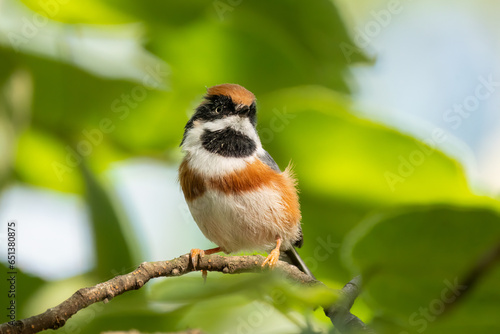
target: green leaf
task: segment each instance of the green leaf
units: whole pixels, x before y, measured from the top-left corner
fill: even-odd
[[[81,168],[84,177],[86,189],[86,198],[90,211],[90,216],[93,229],[97,256],[97,266],[95,271],[99,280],[103,281],[111,278],[117,275],[132,271],[141,261],[142,257],[133,229],[126,220],[124,214],[116,209],[116,205],[112,200],[107,192],[93,173],[82,163]]]
[[[493,320],[500,311],[499,305],[496,301],[500,298],[500,290],[497,283],[500,278],[500,268],[497,266],[476,283],[479,284],[445,316],[440,317],[443,310],[465,291],[461,284],[477,264],[500,241],[500,217],[497,211],[484,208],[470,208],[447,206],[422,206],[398,211],[385,215],[375,215],[365,221],[350,233],[345,242],[343,252],[345,260],[354,272],[360,272],[365,278],[364,291],[373,308],[383,311],[410,331],[440,333],[446,332],[461,333],[488,333],[494,328],[498,330],[500,326]]]
[[[133,19],[106,4],[105,2],[93,0],[79,1],[64,1],[58,0],[50,1],[22,0],[23,3],[35,12],[44,16],[50,19],[67,23],[90,24],[112,24],[133,22]]]
[[[30,68],[34,83],[33,108],[29,126],[19,137],[16,155],[16,174],[23,182],[62,191],[82,193],[82,182],[78,167],[84,157],[93,167],[102,170],[109,168],[110,163],[141,153],[160,156],[166,147],[177,146],[182,132],[183,115],[177,115],[178,122],[170,122],[176,117],[170,117],[168,113],[163,113],[158,106],[164,94],[142,84],[98,78],[70,65],[29,56],[19,58],[19,63]],[[144,131],[144,128],[154,129],[149,124],[158,124],[154,131]],[[37,161],[40,168],[32,168],[32,161]],[[154,75],[167,76],[166,72],[161,70]],[[146,62],[145,68],[150,68]],[[134,96],[140,99],[134,101]],[[144,77],[150,75],[145,72]],[[131,99],[126,102],[122,99]]]
[[[280,91],[262,98],[259,129],[264,142],[274,156],[285,166],[288,160],[292,159],[303,191],[311,191],[320,196],[334,195],[354,201],[365,201],[382,204],[447,201],[458,202],[472,199],[462,168],[454,161],[436,149],[403,134],[371,121],[358,118],[348,99],[331,90],[315,86],[305,86]],[[398,173],[401,163],[400,156],[410,164],[409,175]],[[401,179],[394,184],[387,179],[386,172],[391,172]],[[413,153],[418,151],[423,160],[417,164],[412,164]]]
[[[99,305],[93,310],[84,315],[79,323],[72,323],[70,328],[67,329],[66,333],[71,333],[77,331],[82,334],[91,334],[112,331],[129,331],[132,329],[145,333],[171,332],[184,329],[178,326],[179,319],[178,315],[171,315],[157,312],[146,308],[138,309],[132,304],[128,302],[127,307],[118,312],[107,312],[107,309],[111,304]],[[88,319],[92,319],[89,323]],[[117,300],[112,303],[117,303]]]
[[[212,331],[226,331],[232,326],[253,326],[251,321],[245,320],[249,313],[256,317],[261,318],[260,323],[269,322],[264,319],[274,314],[284,326],[297,326],[300,322],[292,315],[296,312],[310,315],[312,310],[320,305],[329,305],[337,299],[337,293],[322,286],[309,287],[286,281],[278,274],[266,272],[267,273],[239,275],[224,275],[216,273],[209,273],[207,283],[203,284],[200,277],[192,277],[172,278],[154,285],[151,291],[151,299],[160,302],[167,307],[173,308],[184,315],[182,323],[191,326],[200,327]],[[213,319],[220,318],[222,314],[230,314],[229,320],[224,323],[214,322]],[[265,316],[260,315],[265,312]]]
[[[471,204],[485,202],[484,198],[473,195],[469,189],[462,167],[457,162],[440,152],[411,137],[371,121],[357,117],[351,101],[343,95],[320,86],[301,86],[274,92],[260,97],[258,102],[258,130],[265,149],[272,155],[282,169],[291,161],[297,176],[303,215],[304,246],[299,252],[318,278],[322,280],[330,280],[341,286],[352,278],[341,263],[339,256],[339,247],[345,235],[366,215],[375,210],[413,203],[436,203]],[[421,165],[414,165],[411,173],[399,176],[404,180],[393,185],[385,178],[388,171],[399,175],[400,156],[409,161],[414,151],[425,156]]]
[[[5,185],[9,177],[13,162],[13,156],[15,152],[13,148],[14,138],[14,132],[11,125],[7,120],[2,114],[2,108],[0,105],[0,156],[3,158],[0,162],[0,190]]]
[[[2,286],[5,288],[1,295],[0,302],[0,306],[3,312],[2,323],[5,322],[11,321],[11,318],[6,318],[7,314],[12,314],[7,309],[11,306],[11,301],[15,301],[15,309],[16,321],[33,315],[34,314],[29,314],[30,300],[32,297],[46,282],[40,278],[27,274],[18,268],[14,270],[10,270],[7,266],[0,262],[0,269],[3,274],[4,272]],[[11,285],[10,276],[12,271],[16,272],[14,282],[13,280],[14,286]],[[14,296],[10,294],[14,292]]]
[[[83,189],[83,182],[78,165],[82,158],[71,154],[71,150],[60,141],[46,132],[33,129],[28,129],[21,134],[18,139],[15,163],[15,172],[18,178],[23,182],[29,183],[36,186],[49,188],[66,192],[81,193]],[[33,168],[33,162],[36,162],[36,168]]]
[[[332,303],[336,298],[336,294],[332,291],[320,286],[310,287],[300,285],[286,281],[280,275],[272,273],[264,272],[265,273],[238,275],[226,275],[210,272],[206,284],[198,277],[169,278],[160,283],[154,284],[151,293],[152,300],[174,303],[196,303],[202,300],[208,300],[228,295],[239,295],[256,299],[261,299],[269,301],[273,300],[275,304],[285,304],[289,305],[296,304],[305,307],[312,307],[320,305]]]
[[[0,57],[2,60],[0,63],[0,87],[3,87],[4,84],[9,78],[15,70],[15,63],[16,65],[15,55],[10,48],[0,45]]]
[[[310,315],[313,309],[321,305],[329,305],[337,299],[337,293],[322,286],[316,286],[310,287],[286,281],[283,277],[275,273],[266,273],[238,275],[226,275],[215,273],[209,273],[206,285],[200,277],[184,277],[170,278],[153,285],[150,294],[152,300],[157,302],[165,308],[171,308],[184,315],[180,324],[191,327],[199,327],[211,332],[221,332],[230,331],[230,327],[257,327],[256,332],[267,326],[263,325],[276,317],[285,326],[294,327],[300,324],[302,320],[295,319],[295,312]],[[226,318],[224,322],[216,321],[222,317]],[[252,318],[260,319],[254,322]]]

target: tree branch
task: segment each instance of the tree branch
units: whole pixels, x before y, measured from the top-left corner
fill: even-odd
[[[360,292],[361,282],[361,276],[356,276],[342,288],[341,293],[342,297],[333,305],[325,309],[325,313],[330,319],[335,327],[343,334],[366,333],[375,333],[372,329],[368,328],[361,320],[350,312],[350,310]]]
[[[56,329],[62,327],[68,319],[80,310],[100,301],[106,303],[113,298],[128,291],[139,289],[151,279],[158,277],[167,277],[180,276],[195,271],[187,253],[170,261],[144,262],[133,272],[123,275],[117,276],[107,281],[91,287],[83,288],[77,291],[69,298],[60,304],[38,315],[11,323],[0,324],[0,334],[23,334],[36,333],[49,329]],[[249,272],[258,272],[262,271],[261,265],[265,258],[259,255],[249,256],[233,256],[225,257],[217,255],[209,255],[200,259],[197,265],[197,270],[217,271],[227,274],[233,274]],[[325,310],[325,314],[330,318],[335,326],[344,333],[354,333],[348,328],[367,328],[360,320],[349,312],[351,306],[359,292],[359,278],[355,278],[341,290],[345,298],[341,299],[340,304],[336,304]],[[309,285],[324,284],[303,273],[298,268],[280,260],[275,268],[288,278],[300,283]]]

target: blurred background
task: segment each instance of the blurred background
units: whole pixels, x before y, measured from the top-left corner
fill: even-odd
[[[300,253],[317,277],[332,288],[340,288],[359,272],[364,275],[366,285],[352,312],[382,333],[490,333],[499,331],[500,270],[494,266],[481,273],[477,286],[461,298],[460,283],[499,241],[500,141],[500,34],[499,23],[500,3],[488,0],[352,1],[267,2],[239,0],[189,1],[45,0],[0,0],[0,241],[5,250],[7,221],[17,222],[18,319],[29,317],[61,302],[77,290],[131,271],[142,261],[168,260],[196,248],[212,248],[191,218],[177,180],[177,169],[182,157],[179,147],[184,125],[210,85],[238,82],[258,96],[258,130],[265,148],[283,169],[291,160],[299,181],[305,241]],[[310,311],[325,296],[299,291],[273,278],[267,280],[209,274],[210,294],[197,273],[183,278],[157,280],[141,290],[121,296],[106,305],[95,305],[75,315],[59,332],[95,333],[105,330],[171,331],[200,327],[208,333],[334,333],[322,310]],[[284,302],[268,296],[277,289],[287,296]],[[0,256],[6,273],[6,256]]]

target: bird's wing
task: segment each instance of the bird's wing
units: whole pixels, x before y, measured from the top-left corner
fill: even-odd
[[[276,172],[281,173],[281,171],[279,167],[270,154],[266,151],[264,151],[264,154],[259,155],[258,158]],[[300,236],[298,240],[294,243],[294,247],[298,247],[299,248],[302,246],[303,242],[303,235],[301,227],[300,230]]]
[[[276,172],[281,173],[281,171],[279,167],[272,157],[268,152],[264,150],[264,154],[262,154],[258,155],[258,158]]]
[[[299,239],[295,242],[293,246],[299,248],[301,248],[303,244],[303,235],[302,228],[303,227],[299,226],[299,231],[300,235]]]

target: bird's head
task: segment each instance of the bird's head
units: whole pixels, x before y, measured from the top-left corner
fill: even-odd
[[[197,149],[202,148],[210,152],[229,157],[242,157],[252,155],[261,145],[255,128],[256,124],[256,103],[254,94],[238,84],[222,84],[208,88],[203,101],[196,109],[190,120],[186,124],[183,138],[181,144],[184,150]]]

